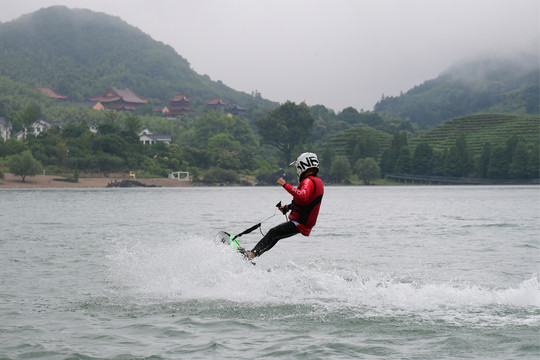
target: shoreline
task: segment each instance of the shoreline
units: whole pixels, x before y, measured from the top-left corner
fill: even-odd
[[[45,189],[50,188],[106,188],[108,183],[112,181],[129,180],[125,178],[111,177],[80,177],[78,182],[74,183],[65,181],[57,181],[53,179],[63,179],[62,175],[38,175],[26,178],[26,182],[21,182],[22,178],[11,173],[4,173],[4,179],[0,179],[0,189],[22,189],[41,188]],[[505,181],[482,184],[460,183],[453,184],[412,182],[403,182],[387,184],[353,185],[352,186],[447,186],[451,185],[458,186],[482,186],[501,185],[505,186],[512,185],[523,185],[527,186],[534,185],[538,186],[540,184],[536,181],[519,182],[515,181]],[[137,181],[149,187],[182,187],[205,186],[224,186],[223,184],[217,185],[205,185],[198,183],[194,184],[193,182],[181,181],[177,179],[161,178],[147,179],[149,178],[138,178]],[[343,184],[329,184],[325,186],[351,186]],[[260,186],[273,186],[271,184]],[[232,186],[243,186],[241,185],[229,185]],[[255,183],[250,186],[257,186]]]
[[[76,183],[64,181],[57,181],[53,179],[62,179],[62,176],[52,175],[38,175],[26,178],[25,182],[21,182],[22,178],[9,173],[4,173],[4,179],[0,179],[0,189],[24,188],[105,188],[111,180],[127,180],[125,179],[120,179],[101,177],[80,177],[78,182]],[[161,178],[147,179],[145,178],[136,180],[148,186],[163,187],[188,187],[193,186],[191,182],[182,181],[175,179]]]

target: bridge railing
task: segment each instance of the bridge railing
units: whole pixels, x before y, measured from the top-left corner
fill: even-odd
[[[432,184],[441,184],[480,185],[498,185],[521,184],[525,185],[534,184],[540,184],[540,179],[494,179],[472,178],[455,177],[435,176],[431,176],[408,174],[385,173],[384,175],[387,179],[400,182],[411,183],[419,183],[421,184],[425,183]]]

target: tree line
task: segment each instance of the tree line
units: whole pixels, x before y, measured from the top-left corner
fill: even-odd
[[[380,165],[383,173],[411,174],[418,175],[457,177],[474,177],[488,179],[525,179],[538,178],[540,161],[539,156],[540,151],[538,142],[529,150],[525,138],[513,135],[508,138],[504,146],[500,145],[495,146],[488,142],[484,143],[481,155],[474,160],[468,150],[466,136],[463,134],[459,135],[455,143],[450,148],[443,151],[436,151],[427,143],[420,143],[413,150],[408,146],[407,135],[401,131],[394,134],[390,148],[383,152]]]
[[[144,124],[141,117],[126,113],[105,113],[98,126],[98,134],[91,132],[86,121],[74,122],[41,133],[36,137],[30,134],[22,141],[12,138],[0,144],[0,156],[10,158],[9,167],[15,173],[24,177],[39,172],[42,167],[49,171],[66,170],[78,173],[124,173],[131,170],[138,170],[141,176],[164,177],[173,171],[188,170],[194,177],[209,182],[239,182],[239,174],[253,175],[262,183],[274,181],[274,177],[285,176],[294,179],[294,169],[287,166],[299,152],[310,150],[317,152],[319,147],[311,142],[312,129],[315,121],[307,105],[288,102],[256,119],[257,133],[251,127],[248,120],[238,116],[231,116],[222,112],[208,112],[192,120],[191,124],[185,127],[178,142],[168,145],[161,142],[146,146],[140,142],[138,134]],[[12,115],[22,127],[28,126],[41,115],[39,106],[30,105],[24,109]],[[342,160],[338,157],[321,173],[325,176],[343,181],[348,180],[341,173]],[[26,171],[16,164],[22,164]]]
[[[12,139],[0,143],[0,156],[9,157],[18,156],[26,151],[50,172],[55,169],[89,173],[119,173],[137,170],[140,176],[163,177],[174,171],[190,171],[194,178],[210,182],[240,182],[239,174],[250,175],[262,183],[270,183],[284,174],[294,181],[294,169],[287,166],[297,154],[307,150],[317,152],[321,160],[321,175],[328,182],[342,183],[361,182],[368,184],[387,173],[498,179],[526,179],[538,177],[538,144],[532,147],[520,136],[509,136],[505,145],[485,143],[480,156],[474,159],[468,150],[466,137],[463,133],[451,147],[438,152],[427,141],[411,147],[408,142],[410,131],[394,130],[408,127],[408,122],[392,122],[375,113],[359,112],[352,108],[337,115],[322,106],[309,107],[305,104],[286,103],[258,116],[253,124],[251,120],[219,111],[212,111],[180,120],[164,119],[158,116],[139,116],[132,113],[89,112],[90,119],[98,121],[98,135],[89,131],[88,122],[84,120],[72,121],[36,136],[29,136],[23,141]],[[174,129],[176,139],[170,146],[160,142],[152,145],[144,145],[140,142],[138,134],[144,124],[153,129]],[[350,130],[361,130],[365,136],[347,139],[345,151],[339,151],[327,141],[329,135],[317,134],[318,128],[344,128],[343,134]],[[38,105],[29,105],[21,110],[12,112],[10,116],[21,127],[28,126],[42,115]],[[365,123],[370,122],[374,127],[394,129],[393,135],[372,128]],[[87,113],[67,112],[76,116]]]

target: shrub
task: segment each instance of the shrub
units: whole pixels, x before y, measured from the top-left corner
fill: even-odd
[[[237,183],[239,180],[239,178],[235,171],[229,170],[215,167],[217,168],[212,168],[203,172],[203,182],[208,183]]]

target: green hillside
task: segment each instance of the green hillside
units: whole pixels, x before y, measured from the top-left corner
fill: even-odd
[[[375,112],[404,119],[409,119],[412,123],[416,123],[420,129],[430,129],[448,120],[471,114],[484,113],[506,113],[518,115],[534,115],[540,113],[540,74],[538,65],[540,60],[538,54],[524,55],[515,59],[503,59],[497,58],[481,59],[454,66],[435,79],[429,80],[396,97],[383,97],[375,106]]]
[[[522,116],[503,114],[482,114],[462,117],[448,121],[441,125],[424,133],[417,137],[410,140],[409,144],[414,147],[421,143],[428,143],[435,151],[441,151],[449,148],[455,144],[457,138],[463,133],[466,137],[469,152],[474,156],[478,156],[482,152],[482,148],[485,143],[489,142],[494,146],[504,146],[507,140],[512,136],[516,136],[523,137],[530,148],[540,140],[540,116]]]
[[[151,99],[157,105],[165,105],[169,99],[177,93],[184,93],[195,101],[207,101],[214,97],[220,97],[226,101],[246,106],[251,102],[274,107],[275,103],[234,90],[219,81],[213,81],[207,76],[198,74],[190,68],[189,62],[180,55],[171,47],[155,40],[137,28],[127,24],[119,18],[83,9],[72,10],[62,6],[56,6],[42,9],[13,21],[0,24],[0,75],[31,86],[50,87],[60,94],[69,96],[70,101],[81,101],[101,94],[110,86],[121,88],[130,88],[139,95]]]

